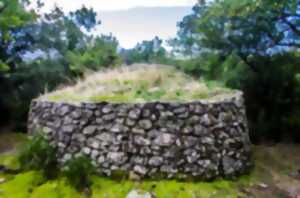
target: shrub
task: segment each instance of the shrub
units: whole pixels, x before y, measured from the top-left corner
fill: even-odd
[[[56,153],[57,153],[57,149],[51,146],[48,142],[41,134],[34,136],[25,146],[21,152],[18,159],[19,159],[21,170],[41,170],[46,178],[50,179],[56,176],[58,172],[58,165]]]
[[[63,173],[64,176],[66,176],[71,185],[75,187],[75,188],[79,190],[83,190],[84,188],[89,187],[91,186],[91,182],[90,177],[95,171],[95,168],[90,159],[84,156],[79,156],[81,157],[76,157],[71,159],[64,164]]]

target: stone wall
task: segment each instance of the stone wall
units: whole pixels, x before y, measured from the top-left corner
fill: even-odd
[[[177,177],[194,177],[202,179],[210,179],[218,177],[233,176],[245,173],[251,167],[249,138],[243,98],[242,93],[238,93],[221,101],[202,101],[182,103],[173,103],[155,102],[136,104],[125,103],[121,104],[111,103],[83,103],[76,105],[36,100],[32,102],[28,126],[30,133],[41,130],[45,133],[51,144],[58,147],[58,157],[60,162],[64,162],[77,155],[82,154],[89,156],[98,168],[99,172],[109,175],[114,171],[122,171],[134,173],[144,177],[154,178],[158,175],[170,178]]]

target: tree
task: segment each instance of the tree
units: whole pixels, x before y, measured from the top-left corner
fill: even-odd
[[[4,6],[0,10],[0,37],[1,41],[0,50],[0,109],[4,117],[0,121],[7,122],[12,120],[17,127],[23,131],[26,127],[26,118],[31,100],[41,94],[46,90],[50,91],[62,83],[71,83],[77,78],[81,76],[83,72],[89,69],[98,69],[102,66],[108,67],[109,64],[116,64],[117,57],[116,52],[117,41],[104,36],[96,38],[86,33],[92,30],[95,26],[101,24],[96,19],[96,14],[92,9],[82,8],[73,12],[65,13],[57,7],[49,13],[39,15],[31,11],[24,10],[25,5],[16,0],[8,1],[2,1]],[[79,70],[74,69],[74,65],[81,69]]]
[[[300,71],[298,57],[299,57],[300,31],[300,2],[296,0],[281,1],[267,0],[221,0],[219,1],[199,1],[193,10],[193,14],[185,17],[179,25],[179,31],[178,36],[174,42],[177,46],[177,48],[182,50],[196,59],[205,60],[197,65],[202,69],[204,77],[211,79],[222,80],[230,86],[234,88],[243,89],[245,93],[248,112],[252,130],[252,135],[258,139],[270,138],[278,140],[287,134],[287,129],[291,133],[290,126],[287,121],[292,117],[296,117],[292,109],[299,106],[297,87],[299,84],[296,77]],[[292,137],[300,136],[294,133]],[[204,57],[209,57],[206,61]]]
[[[128,50],[124,50],[121,53],[123,56],[124,61],[128,64],[136,63],[140,62],[147,63],[165,63],[167,60],[167,52],[163,46],[162,45],[163,41],[158,37],[155,37],[155,38],[149,41],[141,41],[143,42],[137,44],[133,49]]]

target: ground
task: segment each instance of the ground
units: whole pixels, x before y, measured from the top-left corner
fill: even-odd
[[[129,191],[133,189],[139,189],[150,192],[158,198],[220,198],[255,197],[262,198],[275,197],[282,198],[289,197],[294,198],[300,195],[300,145],[282,144],[269,146],[263,145],[257,146],[253,146],[253,158],[255,162],[255,167],[252,172],[233,181],[227,180],[220,180],[209,182],[180,182],[172,180],[135,182],[127,180],[114,180],[104,177],[94,175],[92,179],[91,198],[124,198]],[[14,175],[5,175],[0,173],[0,198],[41,198],[59,198],[63,197],[68,198],[76,198],[87,197],[82,193],[78,192],[70,186],[65,178],[61,177],[47,182],[39,171],[30,171]],[[0,134],[0,164],[13,168],[18,166],[16,158],[18,150],[23,146],[26,141],[24,135],[11,133],[7,134]]]

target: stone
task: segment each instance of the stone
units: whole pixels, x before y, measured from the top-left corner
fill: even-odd
[[[5,178],[0,178],[0,184],[4,183],[6,180]]]
[[[206,126],[211,126],[216,123],[216,120],[213,116],[208,114],[204,114],[201,118],[201,122],[200,120],[201,124],[202,124]]]
[[[198,136],[203,136],[207,135],[207,128],[206,128],[203,126],[199,124],[197,125],[195,125],[194,128],[194,134]]]
[[[97,129],[97,127],[95,126],[87,126],[87,127],[83,129],[83,134],[87,135],[91,135],[95,133]]]
[[[114,138],[114,136],[112,134],[108,133],[101,133],[101,134],[96,136],[96,140],[97,139],[101,141],[101,144],[105,143],[110,144],[113,142]]]
[[[174,113],[178,115],[178,114],[182,114],[186,112],[188,110],[184,107],[180,107],[178,108],[173,110]]]
[[[127,194],[126,198],[154,198],[150,193],[142,190],[134,190],[136,189],[132,190]]]
[[[187,126],[183,128],[182,131],[184,134],[191,134],[193,132],[193,128],[191,126]]]
[[[147,168],[144,166],[139,165],[135,165],[133,170],[137,173],[141,175],[146,175],[147,171]]]
[[[93,149],[90,155],[93,160],[97,160],[98,157],[100,153],[99,152],[99,151],[94,149],[94,151]]]
[[[111,129],[110,130],[110,131],[115,133],[119,133],[124,131],[124,126],[120,124],[117,124],[113,125]]]
[[[83,153],[87,155],[89,155],[91,153],[91,149],[87,147],[84,147],[82,150]]]
[[[97,161],[100,165],[101,164],[105,162],[106,160],[104,156],[100,156]]]
[[[140,128],[132,128],[131,132],[132,130],[132,133],[137,134],[145,134],[145,130]]]
[[[235,160],[227,156],[223,156],[222,162],[223,166],[223,171],[226,176],[229,176],[233,174],[235,170],[234,171],[235,164]]]
[[[151,129],[152,125],[152,122],[150,120],[144,119],[146,120],[140,120],[138,123],[140,127],[146,130]]]
[[[141,111],[140,109],[134,109],[130,111],[128,115],[129,117],[130,118],[134,120],[138,119],[140,117]]]
[[[176,136],[172,134],[166,133],[161,133],[163,134],[159,134],[159,135],[154,141],[154,143],[160,146],[169,146],[175,143],[176,139]]]
[[[155,157],[151,157],[149,160],[149,165],[153,166],[157,166],[156,167],[161,165],[163,162],[163,158],[158,156],[153,156]]]
[[[118,164],[122,164],[127,161],[128,158],[127,157],[125,154],[126,153],[120,152],[109,152],[107,155],[108,160],[112,162],[113,163]]]
[[[110,113],[114,110],[113,109],[111,105],[105,105],[102,109],[102,112],[105,114]]]
[[[116,117],[117,116],[113,113],[109,114],[107,114],[102,117],[104,119],[102,120],[109,121],[114,120]]]
[[[191,136],[186,136],[184,137],[183,138],[183,145],[186,147],[192,147],[198,143],[199,141],[199,139]]]
[[[68,153],[64,155],[62,159],[63,162],[66,162],[72,159],[72,155]]]
[[[100,147],[100,142],[97,140],[93,140],[90,145],[92,147],[90,148],[99,149]]]
[[[129,171],[129,177],[128,175],[129,180],[136,181],[140,181],[141,179],[141,177],[139,175],[132,171]]]
[[[85,135],[84,135],[80,133],[77,133],[73,135],[72,138],[72,139],[77,141],[81,143],[85,142],[86,140],[86,139]]]
[[[50,134],[52,131],[52,129],[48,127],[43,127],[43,130],[42,131],[47,134]]]
[[[62,127],[62,132],[65,133],[71,133],[75,130],[75,126],[73,125],[66,125]]]
[[[136,122],[135,120],[130,119],[126,119],[125,124],[128,126],[134,126]]]
[[[59,111],[60,116],[64,116],[68,113],[70,112],[70,107],[65,105],[61,107]]]
[[[136,144],[142,146],[146,146],[151,144],[151,141],[141,136],[135,136],[134,140]]]

